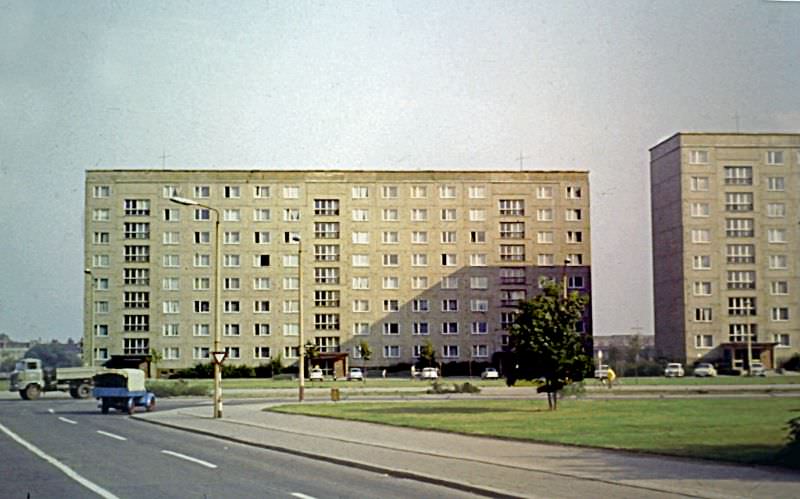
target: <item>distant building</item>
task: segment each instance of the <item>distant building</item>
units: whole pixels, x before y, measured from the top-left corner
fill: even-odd
[[[800,234],[800,134],[746,134],[678,133],[650,149],[655,323],[656,350],[672,360],[683,362],[716,361],[737,368],[746,367],[747,348],[768,367],[773,367],[797,352],[800,344]]]
[[[96,170],[86,174],[85,263],[94,281],[86,280],[85,342],[100,362],[114,355],[159,354],[158,369],[167,371],[209,361],[215,317],[214,280],[214,212],[205,207],[176,204],[170,197],[181,196],[218,210],[220,216],[221,262],[222,344],[230,363],[256,365],[278,358],[285,364],[297,363],[299,330],[325,356],[360,359],[360,342],[367,341],[372,352],[369,367],[415,362],[427,341],[433,343],[438,361],[488,361],[508,343],[507,327],[512,323],[517,302],[538,293],[541,279],[566,280],[570,288],[591,293],[588,172],[569,171],[539,172],[507,171],[174,171]],[[580,331],[591,335],[591,311],[587,312]]]
[[[38,342],[33,341],[14,341],[6,334],[0,332],[0,361],[8,359],[17,359],[22,358],[27,351]]]
[[[610,361],[622,361],[622,358],[613,358],[615,353],[618,355],[624,355],[632,345],[635,338],[639,343],[639,360],[652,360],[655,358],[654,345],[654,335],[649,335],[616,334],[616,335],[593,336],[594,359],[598,359],[602,354],[603,363]]]

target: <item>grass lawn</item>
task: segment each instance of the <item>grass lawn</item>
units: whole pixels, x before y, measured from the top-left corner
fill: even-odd
[[[781,452],[787,441],[787,421],[800,414],[800,400],[784,397],[771,398],[610,400],[562,400],[556,412],[547,411],[546,400],[476,400],[286,405],[270,409],[281,412],[349,419],[394,425],[553,443],[571,444],[724,460],[745,463],[774,464],[800,468],[800,451],[789,455]]]

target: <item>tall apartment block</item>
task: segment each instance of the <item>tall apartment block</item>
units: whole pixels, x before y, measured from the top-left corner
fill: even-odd
[[[503,351],[517,302],[538,293],[543,279],[567,281],[569,288],[590,293],[590,255],[588,172],[451,171],[215,171],[90,170],[86,173],[85,260],[87,271],[84,343],[100,363],[112,356],[160,354],[159,371],[166,372],[209,361],[215,324],[215,223],[219,215],[221,344],[231,364],[260,365],[278,357],[286,365],[297,363],[300,333],[319,349],[321,367],[340,376],[349,361],[361,366],[361,345],[364,340],[372,352],[368,368],[414,362],[429,341],[440,361],[492,361],[495,353]],[[578,328],[591,335],[591,311]],[[177,196],[200,204],[176,204]]]
[[[736,368],[747,368],[747,350],[768,367],[775,367],[798,351],[800,320],[799,238],[800,204],[800,134],[746,134],[678,133],[650,149],[655,326],[656,349],[670,359],[690,363],[702,360],[714,361]]]

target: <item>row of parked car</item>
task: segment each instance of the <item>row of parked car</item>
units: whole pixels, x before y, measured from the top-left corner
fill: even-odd
[[[435,380],[439,378],[439,370],[432,367],[427,367],[415,373],[415,377],[417,375],[424,380]],[[349,369],[346,379],[349,381],[362,381],[364,378],[364,374],[361,368],[354,367]],[[325,377],[324,371],[320,368],[312,368],[309,373],[309,381],[324,381]],[[481,375],[481,379],[499,379],[499,372],[494,368],[486,368]]]
[[[693,373],[695,377],[715,377],[718,373],[713,364],[709,363],[698,363],[694,368]],[[664,376],[669,377],[683,377],[685,374],[683,367],[680,363],[669,363],[665,369]],[[766,376],[766,369],[762,362],[756,361],[751,362],[751,374],[754,376]]]

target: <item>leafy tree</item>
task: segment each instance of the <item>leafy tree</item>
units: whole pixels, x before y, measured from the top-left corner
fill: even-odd
[[[362,381],[366,383],[366,362],[371,359],[372,352],[371,348],[366,340],[361,340],[358,346],[361,355],[362,363]]]
[[[79,366],[83,363],[77,354],[69,349],[67,345],[54,342],[52,343],[33,345],[24,355],[25,358],[36,358],[41,360],[44,367],[68,367]]]
[[[275,357],[270,360],[271,370],[272,375],[274,376],[281,373],[283,369],[282,358],[280,353]]]
[[[527,301],[521,302],[518,306],[519,312],[510,330],[510,344],[513,355],[515,367],[507,378],[507,383],[512,386],[517,379],[535,380],[540,379],[544,382],[538,391],[547,393],[549,409],[557,410],[558,391],[570,383],[581,380],[592,370],[592,358],[587,352],[583,337],[575,331],[575,324],[582,319],[584,310],[588,302],[588,296],[574,292],[565,297],[560,286],[550,282],[545,287],[542,293]]]
[[[318,359],[320,355],[320,349],[314,342],[308,341],[305,345],[305,358],[309,368],[313,367],[314,361]]]
[[[420,353],[420,360],[425,363],[425,367],[432,367],[436,361],[436,353],[432,343],[428,340],[421,346]]]

